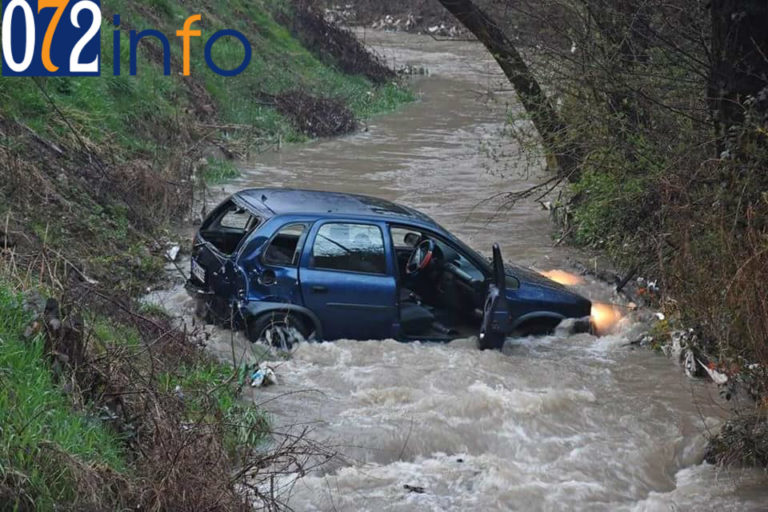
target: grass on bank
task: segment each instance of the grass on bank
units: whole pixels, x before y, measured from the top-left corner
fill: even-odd
[[[240,172],[236,165],[232,161],[213,157],[208,157],[205,164],[202,169],[202,177],[207,184],[214,185],[224,183],[239,176]]]
[[[236,459],[240,452],[258,448],[269,440],[270,422],[268,415],[262,410],[240,401],[236,390],[245,385],[245,373],[241,371],[234,373],[231,366],[212,361],[207,361],[192,367],[181,367],[175,372],[162,374],[159,378],[159,390],[166,392],[179,392],[184,394],[187,404],[188,422],[216,422],[219,415],[224,420],[226,431],[224,445],[229,455]]]
[[[161,159],[167,148],[169,131],[188,131],[186,124],[194,122],[190,112],[209,116],[211,125],[244,125],[266,137],[279,137],[285,141],[304,140],[262,97],[298,89],[314,95],[341,99],[361,119],[391,109],[414,98],[409,91],[393,83],[376,87],[365,77],[347,75],[320,61],[285,28],[274,20],[271,7],[262,2],[231,1],[223,4],[209,3],[194,7],[162,0],[131,2],[124,0],[105,0],[102,4],[104,15],[101,33],[102,77],[57,77],[47,78],[5,77],[0,83],[0,97],[3,101],[2,117],[19,120],[43,137],[68,140],[76,137],[52,107],[46,93],[74,127],[81,139],[94,146],[109,145],[111,155],[118,160],[138,155]],[[209,69],[204,58],[204,44],[216,31],[233,28],[246,35],[252,45],[252,59],[248,68],[238,76],[224,77]],[[163,76],[162,47],[154,37],[145,37],[138,45],[137,76],[129,76],[130,48],[129,31],[158,30],[168,37],[171,51],[171,76]],[[191,77],[181,77],[182,51],[176,32],[191,14],[201,14],[203,19],[194,26],[202,30],[204,36],[191,38]],[[224,36],[213,47],[213,59],[220,68],[233,69],[244,60],[244,48],[239,40]],[[112,17],[120,13],[120,48],[121,76],[113,75]]]
[[[152,453],[151,439],[130,439],[113,428],[114,415],[102,405],[85,402],[69,376],[55,378],[45,352],[43,334],[26,340],[23,333],[34,316],[24,310],[21,296],[0,283],[0,451],[0,510],[52,510],[62,507],[96,506],[110,508],[141,506],[146,495],[144,487],[156,485],[152,465],[164,464],[154,459],[161,450],[145,460],[141,454],[129,448],[129,442],[139,442],[147,453]],[[211,449],[221,446],[224,451],[220,457],[229,458],[234,465],[248,458],[250,452],[264,444],[269,436],[269,419],[263,411],[238,400],[243,381],[230,366],[215,362],[202,353],[199,358],[174,368],[166,368],[151,382],[155,392],[168,395],[183,393],[183,408],[172,431],[183,432],[185,428],[200,428],[209,437],[213,431],[220,434],[220,443],[211,443]],[[146,351],[140,335],[134,328],[120,324],[103,316],[88,315],[86,329],[90,336],[90,358],[108,357],[119,350],[134,353],[131,364],[140,368],[149,364],[142,356]],[[127,393],[142,392],[143,378],[135,390],[127,389]]]
[[[40,510],[51,510],[56,504],[73,503],[78,499],[78,479],[84,475],[76,473],[78,466],[74,462],[127,475],[128,467],[118,436],[103,425],[96,416],[95,411],[75,411],[71,400],[54,381],[43,352],[44,342],[41,334],[30,340],[23,340],[23,333],[31,317],[23,311],[20,298],[0,285],[0,410],[4,419],[0,423],[0,501],[4,501],[11,510],[33,504]]]

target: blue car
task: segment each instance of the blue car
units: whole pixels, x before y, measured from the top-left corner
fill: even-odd
[[[298,340],[383,339],[445,341],[476,334],[481,349],[500,349],[508,336],[550,333],[565,318],[577,318],[588,329],[591,304],[586,298],[532,271],[503,263],[498,245],[493,246],[493,258],[489,261],[423,214],[411,208],[373,197],[328,192],[275,188],[241,190],[216,207],[204,221],[194,239],[187,291],[198,299],[202,314],[209,320],[244,329],[249,339],[287,348]]]

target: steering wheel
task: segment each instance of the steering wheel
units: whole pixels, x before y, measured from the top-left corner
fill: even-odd
[[[431,240],[427,239],[419,243],[414,249],[409,257],[406,267],[406,274],[410,275],[414,275],[424,270],[428,267],[432,260],[435,247],[435,242]]]

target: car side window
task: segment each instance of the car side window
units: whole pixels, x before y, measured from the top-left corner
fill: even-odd
[[[303,239],[307,229],[307,225],[302,223],[286,225],[279,230],[271,240],[263,255],[263,263],[278,266],[297,266],[299,260],[301,249]]]
[[[319,228],[312,251],[314,268],[367,273],[386,274],[386,258],[385,254],[383,236],[380,228],[372,225],[345,223],[328,223]]]
[[[405,247],[413,248],[421,240],[422,236],[419,232],[413,229],[397,226],[392,226],[390,229],[391,234],[394,245],[399,248],[407,248]]]

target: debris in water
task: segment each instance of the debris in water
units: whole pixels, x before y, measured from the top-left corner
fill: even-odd
[[[683,350],[683,366],[684,372],[688,378],[696,378],[698,375],[698,370],[695,356],[693,350],[687,348]]]
[[[258,369],[255,370],[251,377],[251,387],[263,387],[277,384],[277,379],[274,370],[265,363],[261,363]]]
[[[172,262],[176,261],[180,251],[180,247],[179,245],[175,245],[173,246],[167,250],[165,254],[167,259]]]
[[[407,484],[406,483],[403,487],[404,489],[409,491],[410,492],[420,494],[424,494],[425,492],[425,488],[421,486],[414,486]]]
[[[723,385],[727,383],[729,379],[728,375],[706,365],[700,360],[697,360],[699,364],[706,372],[715,384],[719,385]]]
[[[682,355],[683,349],[687,346],[689,337],[692,333],[684,331],[673,331],[670,335],[671,343],[662,347],[663,352],[676,363],[681,364],[683,360]]]
[[[417,76],[415,75],[424,76],[429,75],[429,71],[428,68],[421,66],[415,66],[407,65],[398,69],[397,73],[402,76]],[[369,91],[369,95],[373,95]]]
[[[297,89],[283,92],[275,96],[262,94],[262,99],[273,103],[277,111],[291,120],[293,126],[302,133],[315,137],[324,137],[345,134],[355,130],[357,126],[357,121],[354,113],[341,99],[314,96]]]

